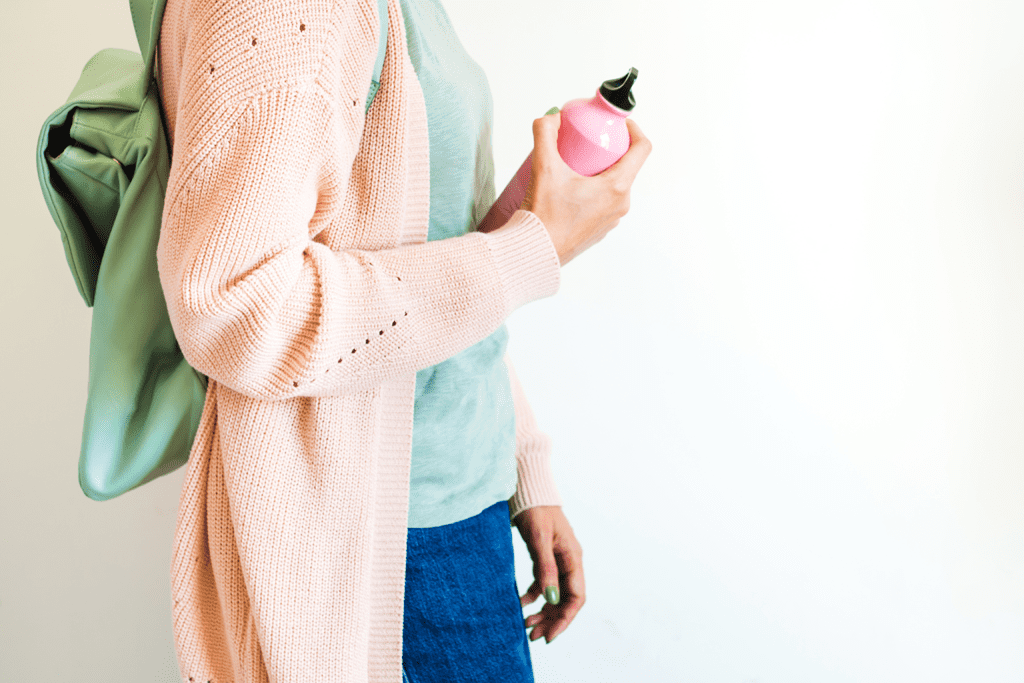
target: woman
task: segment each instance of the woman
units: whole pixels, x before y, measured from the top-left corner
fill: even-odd
[[[631,121],[632,150],[613,168],[595,179],[576,176],[557,155],[558,114],[535,120],[534,177],[525,203],[502,228],[487,234],[472,231],[494,198],[486,79],[460,46],[438,0],[388,0],[388,44],[380,88],[368,112],[363,108],[379,40],[376,0],[168,0],[159,37],[162,99],[174,153],[158,250],[160,276],[176,336],[187,360],[209,378],[207,397],[182,490],[172,564],[174,631],[183,680],[218,683],[260,681],[533,681],[526,637],[553,639],[569,624],[585,599],[580,548],[560,507],[549,466],[550,439],[539,430],[506,353],[505,318],[520,305],[557,293],[561,266],[602,238],[628,210],[629,187],[651,146]],[[514,580],[509,519],[520,530],[533,558],[535,580],[520,602]],[[547,604],[523,623],[520,609],[547,591]]]

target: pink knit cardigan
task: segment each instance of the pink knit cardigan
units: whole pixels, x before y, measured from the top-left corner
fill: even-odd
[[[368,115],[364,106],[378,44],[377,0],[168,0],[159,39],[162,97],[174,152],[158,249],[158,266],[173,328],[186,359],[210,381],[181,496],[171,566],[174,634],[183,681],[191,683],[400,683],[409,474],[416,371],[443,361],[492,334],[517,307],[559,291],[560,261],[544,225],[530,212],[518,211],[500,231],[429,242],[429,144],[423,95],[408,57],[402,14],[396,0],[389,0],[390,33],[380,90]],[[512,516],[529,506],[561,504],[549,470],[550,439],[539,430],[507,356],[516,418],[518,490],[509,502]]]

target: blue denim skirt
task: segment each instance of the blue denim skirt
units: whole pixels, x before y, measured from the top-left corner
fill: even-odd
[[[514,558],[507,500],[500,501],[472,517],[442,527],[408,528],[403,637],[403,683],[534,683],[528,640],[514,572]]]

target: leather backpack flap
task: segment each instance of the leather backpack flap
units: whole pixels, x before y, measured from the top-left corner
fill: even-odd
[[[121,49],[107,49],[99,52],[88,61],[67,102],[44,121],[37,146],[37,171],[46,204],[60,232],[70,270],[81,295],[88,306],[93,306],[100,264],[113,224],[132,179],[139,154],[147,148],[154,135],[163,135],[162,120],[153,121],[145,106],[143,62],[138,54]]]

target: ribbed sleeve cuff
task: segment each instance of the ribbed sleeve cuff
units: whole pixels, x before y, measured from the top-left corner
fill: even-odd
[[[495,231],[481,234],[485,236],[503,288],[507,312],[511,312],[528,302],[555,295],[559,289],[561,265],[556,249],[545,226],[534,213],[524,210],[517,210],[505,225]]]
[[[549,443],[544,448],[530,453],[521,453],[517,459],[518,482],[515,494],[508,501],[509,507],[510,523],[517,514],[528,508],[547,505],[562,506],[563,502],[555,486],[549,455],[551,449]],[[549,442],[550,437],[543,438]]]
[[[540,429],[511,360],[506,352],[504,359],[507,368],[515,408],[516,428],[517,489],[509,501],[510,524],[517,514],[528,508],[547,505],[562,506],[563,502],[556,488],[550,461],[552,438]]]

